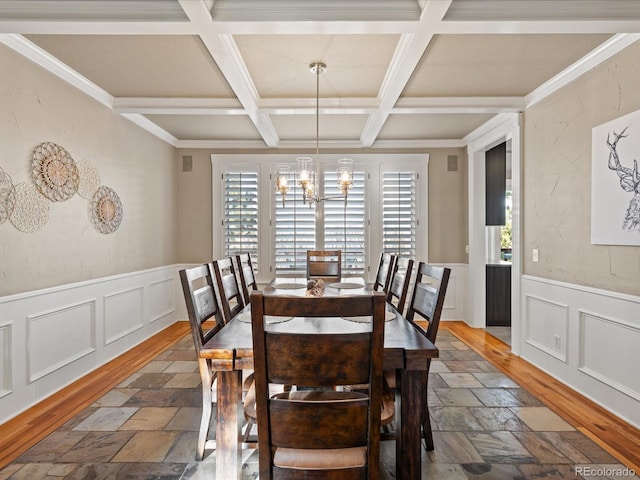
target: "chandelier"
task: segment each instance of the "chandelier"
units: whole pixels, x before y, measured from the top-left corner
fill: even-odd
[[[344,199],[346,207],[348,194],[353,185],[353,160],[346,158],[340,159],[337,171],[337,183],[341,195],[332,197],[321,197],[318,191],[317,184],[319,173],[320,156],[319,151],[319,82],[320,74],[326,71],[327,65],[318,61],[309,65],[309,70],[316,75],[316,165],[311,157],[300,157],[296,159],[297,170],[293,173],[302,191],[302,201],[310,205],[328,200]],[[289,190],[290,165],[282,165],[277,168],[276,177],[276,193],[282,194],[282,201],[284,207],[286,194]]]

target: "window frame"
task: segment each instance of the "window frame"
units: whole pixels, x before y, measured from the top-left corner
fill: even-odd
[[[417,229],[416,259],[428,261],[428,172],[429,154],[351,154],[347,152],[331,154],[320,154],[320,171],[336,169],[339,158],[348,157],[354,159],[353,170],[365,172],[365,267],[364,278],[369,282],[373,281],[382,249],[382,197],[380,188],[383,169],[394,168],[398,170],[414,169],[418,175],[416,207]],[[287,154],[211,154],[212,170],[212,258],[220,258],[224,257],[224,229],[220,228],[223,215],[222,208],[224,196],[222,175],[226,168],[232,168],[236,170],[240,168],[257,169],[259,174],[259,186],[258,255],[260,262],[257,278],[258,283],[265,284],[275,276],[275,226],[275,196],[281,201],[281,197],[275,190],[275,174],[279,165],[288,165],[295,170],[295,159],[303,153],[293,151]],[[324,238],[320,236],[316,238],[316,245],[323,245]],[[322,231],[323,225],[319,220],[315,229]],[[322,183],[318,188],[325,190]],[[324,177],[321,172],[322,182]]]

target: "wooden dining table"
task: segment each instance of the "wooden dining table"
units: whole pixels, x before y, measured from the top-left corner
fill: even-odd
[[[438,357],[438,349],[410,322],[398,313],[389,316],[385,324],[384,355],[384,369],[396,371],[395,425],[396,431],[396,480],[419,480],[421,476],[421,403],[426,386],[427,364],[430,359]],[[200,357],[211,359],[213,368],[217,373],[216,474],[216,478],[228,480],[240,479],[242,470],[242,426],[244,419],[242,404],[242,370],[253,368],[253,349],[249,311],[237,315],[200,350]],[[321,333],[368,331],[371,326],[361,319],[304,317],[267,321],[267,329],[271,331],[289,331]],[[303,278],[275,278],[263,291],[264,295],[306,295],[307,280]],[[334,283],[326,282],[324,295],[368,295],[372,292],[363,279],[350,277]]]

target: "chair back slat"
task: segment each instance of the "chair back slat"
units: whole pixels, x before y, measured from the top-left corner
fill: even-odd
[[[420,315],[424,319],[428,321],[428,327],[425,334],[432,343],[435,343],[447,288],[451,270],[447,267],[433,266],[420,261],[417,271],[412,298],[408,309],[406,318],[415,323],[415,314]]]
[[[378,267],[376,277],[373,288],[374,292],[380,289],[386,293],[388,291],[397,257],[395,255],[387,253],[381,253]]]
[[[393,267],[391,279],[387,295],[387,302],[391,304],[398,312],[403,313],[408,293],[414,261],[411,259],[397,258]]]
[[[245,304],[249,304],[250,300],[250,291],[254,291],[258,289],[253,266],[250,253],[236,255],[236,262],[238,274],[240,278],[240,284],[243,292],[243,296]]]
[[[325,251],[313,250],[307,250],[307,279],[321,279],[331,281],[339,281],[341,277],[342,255],[340,250]]]
[[[245,306],[244,299],[238,285],[233,263],[229,257],[211,262],[210,267],[214,273],[222,311],[225,323],[227,323],[243,310]]]

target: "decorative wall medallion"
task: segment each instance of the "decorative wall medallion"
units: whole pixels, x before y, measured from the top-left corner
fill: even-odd
[[[11,215],[14,209],[16,201],[16,197],[15,188],[9,175],[0,168],[0,224],[4,223]]]
[[[10,217],[11,223],[20,231],[27,233],[33,233],[41,229],[48,223],[50,206],[47,201],[35,187],[31,184],[24,182],[15,186],[15,196],[16,198],[15,207]]]
[[[112,233],[117,230],[122,220],[123,212],[123,206],[116,192],[110,188],[102,185],[93,196],[90,205],[90,212],[91,220],[97,230],[104,234]]]
[[[46,142],[37,146],[32,153],[32,177],[37,187],[43,195],[53,202],[65,201],[74,195],[78,189],[79,181],[79,174],[75,162],[69,153],[62,147],[50,142]]]
[[[100,186],[100,177],[96,168],[90,163],[84,160],[79,160],[76,164],[78,170],[79,176],[78,194],[85,199],[91,199]]]

